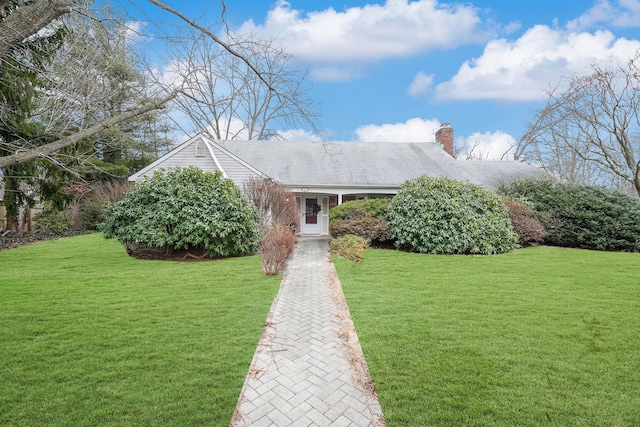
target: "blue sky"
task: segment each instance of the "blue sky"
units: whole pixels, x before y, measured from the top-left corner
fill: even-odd
[[[226,0],[227,18],[232,29],[267,39],[275,39],[292,53],[300,65],[309,69],[314,101],[320,102],[322,116],[319,126],[331,140],[431,141],[440,123],[448,122],[455,128],[456,147],[477,144],[479,152],[496,159],[522,135],[534,111],[544,106],[546,97],[544,89],[561,84],[561,77],[586,73],[591,62],[607,60],[624,61],[640,50],[640,0],[473,0],[469,1],[403,0],[374,1],[338,0],[321,1],[299,0],[280,1]],[[169,5],[204,24],[213,24],[220,19],[220,1],[193,0],[189,2],[167,1]],[[175,20],[148,2],[137,2],[137,19],[162,22],[165,32]],[[308,129],[282,129],[289,139],[312,139]],[[114,5],[132,5],[121,0]]]

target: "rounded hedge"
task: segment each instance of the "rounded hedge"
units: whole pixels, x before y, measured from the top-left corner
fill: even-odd
[[[231,180],[222,178],[220,172],[210,173],[194,167],[161,172],[157,172],[151,177],[130,187],[123,199],[107,208],[105,221],[100,227],[106,238],[115,238],[125,245],[134,244],[149,248],[192,249],[204,249],[209,257],[220,257],[256,253],[259,237],[258,216],[255,208]]]
[[[517,180],[501,190],[509,197],[522,200],[538,212],[545,214],[549,219],[545,225],[549,234],[544,238],[544,243],[556,246],[613,251],[640,251],[640,199],[601,187],[561,182],[549,179]]]
[[[392,199],[366,199],[358,200],[348,201],[331,209],[329,214],[330,224],[330,234],[335,238],[350,235],[355,235],[376,243],[384,242],[389,239],[389,226],[385,218],[387,209]]]
[[[376,218],[384,218],[388,207],[392,199],[384,198],[374,198],[370,199],[354,200],[345,202],[332,208],[329,214],[329,220],[342,220],[351,219],[362,216],[363,211]]]
[[[515,249],[517,237],[512,228],[507,210],[500,197],[475,185],[461,182],[446,177],[438,178],[423,176],[416,179],[406,181],[401,187],[389,207],[388,220],[391,230],[391,235],[398,249],[433,254],[493,254],[506,252]]]

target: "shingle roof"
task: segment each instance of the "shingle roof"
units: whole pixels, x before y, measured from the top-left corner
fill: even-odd
[[[289,185],[392,186],[400,186],[406,179],[412,179],[424,174],[437,177],[444,176],[477,184],[493,191],[500,183],[520,178],[540,176],[546,174],[541,169],[521,162],[509,161],[459,161],[451,157],[436,143],[332,142],[320,143],[284,141],[214,141],[220,146],[249,163],[272,178]]]

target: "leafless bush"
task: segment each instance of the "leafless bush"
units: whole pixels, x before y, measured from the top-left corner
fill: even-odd
[[[300,226],[299,219],[299,213],[294,195],[286,185],[272,180],[252,178],[244,185],[245,194],[257,209],[260,219],[260,240],[259,251],[263,258],[263,272],[267,275],[276,275],[285,269],[287,261],[293,252],[295,237],[294,237]]]
[[[262,263],[264,275],[276,275],[283,271],[286,267],[287,262],[293,252],[295,240],[294,235],[289,228],[281,224],[276,224],[267,231],[260,244],[259,251],[262,256]]]
[[[69,207],[69,213],[74,226],[91,230],[96,229],[97,225],[104,220],[103,213],[105,208],[109,203],[113,203],[122,199],[130,184],[125,181],[109,181],[95,184],[84,191],[72,206]]]
[[[244,192],[257,209],[260,217],[260,225],[261,239],[264,239],[270,229],[278,225],[286,227],[293,233],[297,232],[300,226],[299,211],[296,203],[295,196],[286,185],[272,180],[255,178],[251,178],[244,186]]]

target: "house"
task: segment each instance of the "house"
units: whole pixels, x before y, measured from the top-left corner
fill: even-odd
[[[534,166],[519,161],[458,161],[453,156],[453,129],[445,123],[436,133],[436,142],[411,143],[352,142],[236,141],[214,140],[204,134],[197,135],[130,177],[129,181],[139,181],[159,170],[180,167],[195,166],[210,172],[221,171],[224,177],[232,179],[241,189],[250,177],[272,179],[288,185],[295,194],[302,215],[301,224],[303,234],[318,234],[325,235],[329,233],[328,215],[330,208],[349,200],[373,197],[393,197],[404,181],[426,174],[435,177],[444,176],[477,184],[489,190],[495,190],[500,184],[523,178],[542,176],[545,172]]]

